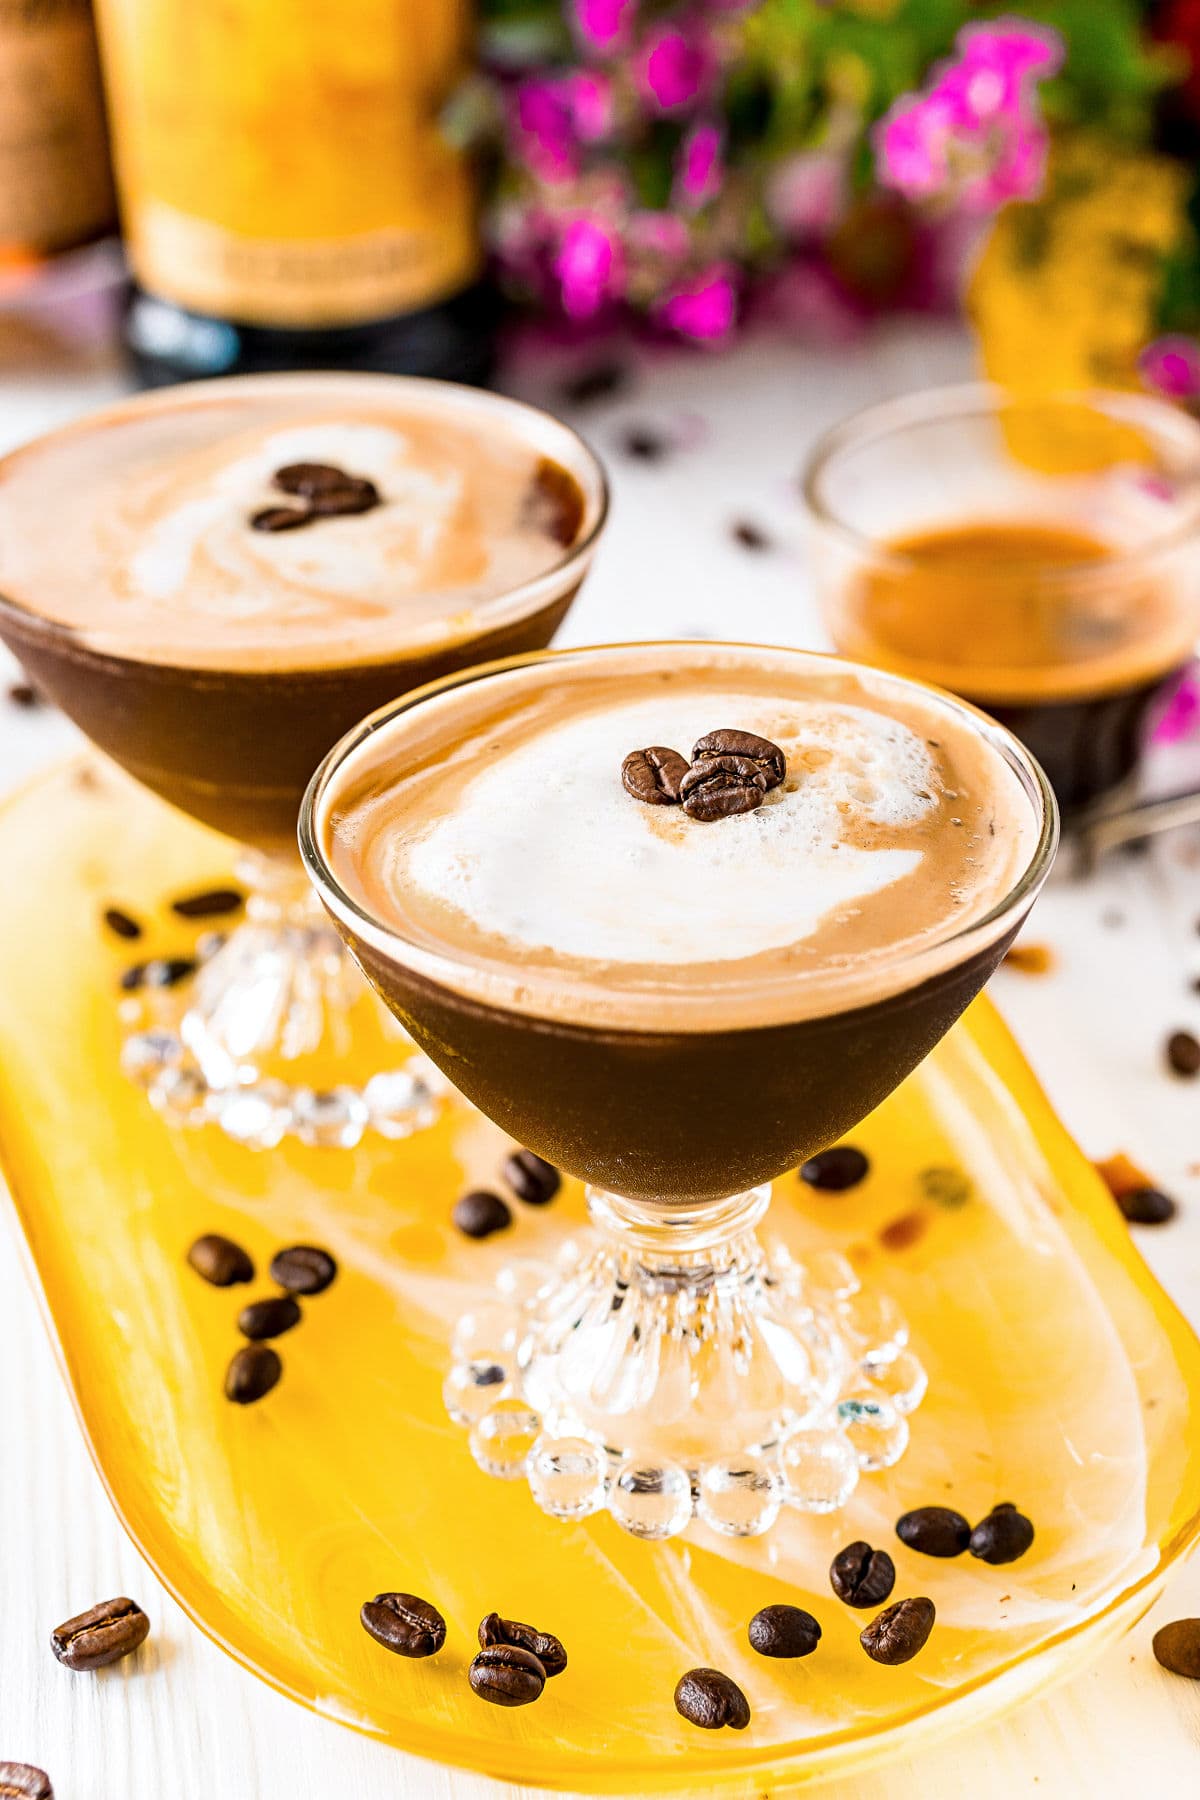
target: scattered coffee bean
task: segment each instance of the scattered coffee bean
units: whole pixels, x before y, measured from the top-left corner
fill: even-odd
[[[106,927],[121,939],[131,941],[139,939],[142,935],[142,928],[136,919],[120,908],[114,906],[106,908],[103,914],[103,920]]]
[[[782,783],[786,774],[786,759],[782,750],[771,741],[756,734],[726,727],[707,734],[699,739],[693,747],[692,762],[728,756],[748,760],[765,778],[766,791],[771,791]]]
[[[194,958],[175,957],[153,959],[142,965],[142,985],[153,988],[170,988],[191,977],[198,966]]]
[[[1176,1031],[1168,1038],[1165,1049],[1166,1058],[1170,1068],[1176,1075],[1186,1078],[1195,1077],[1200,1071],[1200,1041],[1190,1031]]]
[[[960,1555],[967,1549],[971,1534],[971,1527],[965,1517],[956,1510],[942,1506],[928,1506],[907,1512],[896,1523],[896,1534],[906,1546],[922,1554],[940,1558],[948,1558]]]
[[[599,363],[582,369],[567,378],[560,387],[560,396],[567,405],[584,406],[612,397],[626,389],[630,381],[630,372],[627,365],[613,361]]]
[[[923,1197],[946,1210],[958,1210],[970,1200],[972,1192],[971,1182],[964,1172],[952,1166],[934,1166],[922,1170],[918,1177],[918,1185]]]
[[[374,483],[365,478],[347,476],[338,484],[325,487],[309,496],[310,518],[359,515],[373,509],[381,503],[381,497]]]
[[[1174,1218],[1178,1210],[1175,1200],[1161,1191],[1151,1187],[1143,1187],[1126,1192],[1116,1197],[1118,1206],[1124,1218],[1131,1224],[1154,1225],[1163,1224]]]
[[[247,1253],[234,1241],[220,1234],[210,1233],[199,1237],[187,1251],[187,1262],[204,1280],[216,1287],[223,1288],[252,1281],[255,1273],[253,1262]]]
[[[915,1210],[901,1215],[887,1223],[878,1230],[877,1235],[880,1245],[890,1253],[901,1253],[915,1246],[930,1228],[930,1215],[925,1210]]]
[[[125,1596],[98,1604],[54,1629],[51,1638],[51,1646],[58,1661],[73,1671],[88,1671],[109,1665],[131,1654],[145,1641],[150,1629],[149,1619],[137,1603]]]
[[[649,463],[662,462],[669,454],[672,447],[668,438],[648,427],[640,426],[629,428],[620,439],[620,450],[631,459]]]
[[[547,1679],[562,1673],[567,1665],[567,1654],[560,1640],[552,1634],[541,1632],[522,1622],[504,1618],[493,1612],[485,1616],[478,1628],[478,1638],[481,1648],[487,1649],[499,1645],[508,1645],[522,1649],[534,1655],[543,1666]]]
[[[532,1205],[545,1205],[553,1199],[561,1185],[561,1175],[554,1166],[527,1149],[521,1148],[510,1155],[503,1164],[502,1174],[519,1200]]]
[[[549,458],[541,458],[536,467],[532,481],[522,502],[521,519],[525,528],[549,539],[562,548],[569,548],[575,543],[583,522],[585,507],[582,491],[573,477],[560,465]]]
[[[331,1254],[320,1247],[308,1245],[296,1245],[279,1250],[270,1264],[270,1278],[290,1293],[312,1296],[322,1293],[332,1284],[338,1272],[337,1263]]]
[[[810,1186],[823,1191],[843,1192],[859,1184],[869,1173],[870,1165],[867,1157],[861,1150],[849,1145],[837,1145],[819,1153],[802,1164],[799,1170],[800,1179]]]
[[[302,1315],[299,1305],[290,1294],[271,1297],[247,1304],[239,1313],[237,1323],[239,1331],[250,1341],[262,1341],[280,1336],[300,1323]]]
[[[250,1343],[238,1350],[233,1357],[226,1371],[224,1390],[227,1399],[238,1405],[247,1405],[259,1401],[276,1386],[282,1375],[282,1362],[276,1351],[266,1344]]]
[[[1032,1522],[1009,1501],[995,1505],[989,1514],[975,1526],[970,1535],[968,1549],[973,1556],[991,1565],[1000,1565],[1014,1562],[1030,1548],[1035,1534]]]
[[[499,1644],[479,1651],[469,1666],[468,1677],[470,1685],[477,1696],[493,1704],[508,1707],[524,1706],[538,1699],[545,1685],[546,1671],[540,1660],[530,1652],[516,1646]]]
[[[695,761],[680,782],[681,803],[686,814],[697,822],[714,822],[755,810],[761,805],[767,789],[767,780],[761,769],[751,759],[730,755],[723,755]]]
[[[1169,1623],[1158,1630],[1152,1640],[1153,1653],[1159,1664],[1170,1672],[1194,1680],[1200,1680],[1200,1618],[1183,1618]]]
[[[731,535],[736,543],[747,550],[758,553],[765,552],[773,548],[773,541],[763,529],[749,520],[737,520],[731,528]]]
[[[474,1190],[463,1195],[455,1204],[452,1214],[452,1222],[459,1231],[472,1239],[483,1239],[509,1227],[512,1222],[511,1210],[501,1196],[487,1190]]]
[[[901,1665],[915,1657],[928,1641],[935,1619],[935,1605],[927,1596],[904,1599],[888,1608],[867,1625],[860,1635],[860,1641],[868,1655],[876,1662],[891,1666]]]
[[[436,1607],[420,1597],[401,1592],[383,1592],[363,1604],[360,1611],[361,1622],[368,1633],[381,1645],[394,1653],[410,1658],[425,1658],[441,1650],[446,1639],[446,1621]]]
[[[886,1551],[874,1549],[865,1541],[859,1540],[848,1545],[837,1554],[830,1567],[830,1580],[834,1593],[848,1605],[858,1608],[874,1607],[886,1600],[894,1589],[896,1573],[892,1558]]]
[[[251,528],[257,531],[275,534],[292,530],[308,525],[313,517],[309,509],[278,506],[271,506],[256,511],[249,520]]]
[[[664,746],[652,746],[628,754],[622,763],[621,778],[625,790],[635,799],[650,805],[679,805],[681,783],[688,770],[688,762],[679,752]]]
[[[738,1731],[749,1726],[751,1715],[749,1705],[743,1692],[729,1676],[712,1668],[700,1667],[688,1671],[677,1684],[674,1695],[675,1709],[689,1722],[703,1729],[718,1729],[727,1726]]]
[[[34,710],[42,705],[42,696],[35,686],[27,682],[15,682],[8,687],[8,697],[11,704],[23,710]]]
[[[201,919],[232,914],[238,911],[244,903],[244,895],[240,890],[230,887],[217,887],[181,897],[171,902],[171,910],[177,915],[186,919]]]
[[[132,992],[140,990],[144,984],[144,972],[145,966],[142,962],[128,966],[122,972],[119,979],[119,987],[126,992]]]
[[[798,1658],[813,1654],[822,1635],[820,1624],[810,1613],[792,1604],[773,1604],[760,1609],[749,1622],[748,1637],[752,1648],[761,1655],[774,1658]]]
[[[0,1761],[0,1800],[54,1800],[52,1784],[46,1772],[33,1765],[9,1761]]]
[[[347,479],[346,471],[334,465],[312,462],[300,462],[284,466],[276,471],[271,483],[283,493],[309,498],[318,493],[344,485]]]

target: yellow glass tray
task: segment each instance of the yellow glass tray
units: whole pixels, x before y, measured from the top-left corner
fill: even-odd
[[[448,1225],[451,1202],[468,1183],[493,1181],[504,1146],[495,1130],[462,1107],[408,1144],[368,1141],[355,1151],[243,1151],[213,1131],[171,1132],[117,1072],[116,976],[131,956],[187,950],[191,935],[161,902],[228,874],[230,848],[90,761],[51,774],[0,813],[0,1153],[85,1434],[117,1510],[139,1548],[199,1626],[248,1668],[307,1706],[414,1753],[499,1776],[578,1791],[759,1795],[771,1782],[838,1776],[1004,1709],[1089,1660],[1151,1604],[1170,1564],[1196,1535],[1200,1447],[1191,1399],[1200,1393],[1200,1347],[1150,1277],[1109,1197],[1056,1119],[990,1004],[978,1003],[942,1047],[854,1136],[872,1159],[872,1176],[854,1193],[823,1197],[780,1180],[771,1225],[797,1243],[839,1245],[904,1307],[932,1383],[901,1464],[862,1482],[848,1510],[833,1519],[787,1515],[769,1539],[734,1544],[703,1535],[654,1546],[625,1537],[606,1516],[572,1526],[544,1520],[525,1489],[478,1473],[439,1399],[451,1322],[512,1256],[541,1256],[582,1217],[577,1190],[485,1244],[463,1241]],[[185,1267],[186,1246],[201,1231],[229,1232],[265,1267],[275,1246],[302,1239],[330,1245],[342,1275],[281,1344],[285,1379],[258,1407],[232,1408],[220,1394],[238,1306],[267,1285],[216,1292]],[[865,1618],[834,1599],[825,1574],[833,1552],[860,1535],[893,1551],[902,1594],[931,1594],[939,1617],[926,1651],[902,1669],[871,1664],[856,1641]],[[535,1706],[510,1713],[478,1702],[464,1680],[479,1617],[494,1608],[560,1634],[571,1663]],[[1032,1553],[1008,1568],[920,1559],[896,1543],[891,1523],[908,1506],[941,1501],[976,1517],[999,1499],[1017,1500],[1038,1526]],[[358,1625],[361,1600],[392,1587],[430,1596],[450,1621],[445,1651],[421,1664],[388,1656]],[[700,1734],[672,1711],[674,1683],[693,1664],[722,1666],[747,1690],[754,1718],[746,1733]],[[800,1663],[771,1663],[748,1650],[744,1627],[758,1606],[787,1598],[813,1609],[825,1628],[819,1652]],[[150,921],[145,945],[120,945],[99,924],[113,902]]]

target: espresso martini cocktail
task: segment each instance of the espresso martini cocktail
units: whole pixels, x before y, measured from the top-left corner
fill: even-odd
[[[924,1377],[897,1345],[862,1345],[843,1326],[846,1297],[790,1265],[773,1269],[753,1237],[774,1177],[836,1140],[890,1093],[937,1042],[990,975],[1032,903],[1054,852],[1056,814],[1040,770],[1006,733],[962,703],[901,678],[802,652],[707,644],[620,646],[515,660],[435,685],[377,714],[333,751],[305,800],[301,845],[324,901],[377,989],[452,1081],[519,1141],[586,1180],[600,1243],[512,1322],[513,1345],[474,1346],[509,1374],[511,1392],[471,1395],[472,1357],[451,1375],[451,1407],[472,1420],[478,1460],[502,1473],[528,1452],[530,1480],[547,1511],[571,1513],[605,1503],[633,1530],[672,1515],[661,1485],[700,1495],[700,1513],[723,1530],[765,1530],[783,1498],[818,1509],[841,1503],[862,1466],[880,1467],[900,1454]]]
[[[134,399],[51,434],[0,460],[0,634],[38,682],[105,752],[165,799],[259,853],[251,920],[199,974],[171,1047],[157,1030],[129,1051],[160,1099],[183,1095],[199,1116],[222,1118],[221,1095],[237,1102],[226,1124],[262,1118],[264,1142],[277,1133],[296,1089],[309,1133],[348,1142],[365,1122],[360,1100],[327,1100],[340,1075],[329,1054],[355,985],[309,898],[295,858],[295,824],[305,785],[326,750],[366,711],[421,683],[480,661],[548,644],[588,567],[605,515],[604,477],[590,450],[567,428],[524,404],[450,385],[391,377],[319,374],[231,380]],[[408,1110],[402,1082],[375,1086],[380,1120],[403,1130]]]

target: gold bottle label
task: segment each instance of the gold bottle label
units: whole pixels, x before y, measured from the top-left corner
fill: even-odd
[[[135,276],[149,292],[193,310],[249,324],[301,328],[351,324],[424,307],[466,285],[477,274],[479,255],[473,187],[467,159],[442,135],[437,116],[469,64],[471,12],[466,0],[170,0],[98,0],[126,244]]]
[[[0,245],[7,250],[54,251],[99,235],[112,220],[115,208],[90,0],[0,0]]]

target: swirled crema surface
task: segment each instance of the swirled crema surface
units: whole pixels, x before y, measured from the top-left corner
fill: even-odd
[[[859,1005],[970,954],[951,940],[1005,901],[1030,863],[1039,833],[1038,807],[993,740],[952,704],[912,684],[821,657],[750,651],[675,646],[579,653],[453,688],[398,715],[347,759],[324,794],[317,837],[346,897],[405,941],[392,952],[417,970],[473,996],[540,1013],[655,1030],[684,1019],[751,1023],[829,1009],[832,989]],[[785,751],[788,774],[756,810],[704,824],[675,806],[639,804],[622,786],[621,761],[629,750],[659,744],[688,754],[699,737],[724,726],[761,734]]]
[[[460,641],[555,599],[554,573],[593,527],[602,501],[595,466],[572,433],[540,413],[489,394],[391,377],[314,375],[229,380],[140,397],[38,440],[0,462],[0,594],[101,649],[151,662],[227,669],[339,667]],[[275,472],[297,462],[331,465],[376,484],[381,504],[354,515],[321,517],[297,530],[266,532],[249,523],[263,508],[298,504],[272,482]]]

